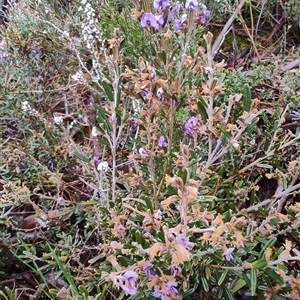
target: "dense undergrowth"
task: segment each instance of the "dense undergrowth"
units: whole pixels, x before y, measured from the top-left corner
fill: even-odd
[[[0,123],[1,127],[0,180],[0,252],[0,298],[8,299],[299,299],[300,221],[299,187],[299,131],[297,127],[300,78],[298,70],[296,8],[292,1],[284,6],[274,1],[232,3],[225,1],[199,3],[195,0],[181,1],[124,0],[38,1],[23,0],[9,6],[6,26],[1,27],[0,75]]]

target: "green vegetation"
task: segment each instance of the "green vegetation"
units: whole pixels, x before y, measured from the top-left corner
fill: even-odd
[[[219,299],[296,299],[300,298],[299,249],[299,198],[300,182],[299,131],[300,117],[299,102],[300,81],[298,47],[297,7],[290,1],[284,5],[276,1],[200,1],[145,0],[141,1],[89,0],[67,1],[21,0],[8,4],[6,25],[1,25],[0,60],[0,273],[0,299],[7,299]]]

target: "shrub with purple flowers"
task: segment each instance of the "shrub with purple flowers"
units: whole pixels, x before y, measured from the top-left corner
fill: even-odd
[[[12,261],[11,265],[0,262],[0,297],[20,297],[25,289],[29,298],[70,299],[154,299],[171,300],[188,299],[299,299],[300,274],[296,266],[300,259],[297,247],[300,236],[299,173],[299,128],[285,130],[290,103],[283,103],[284,99],[296,102],[300,79],[297,72],[287,73],[287,66],[276,60],[276,71],[273,64],[249,63],[241,69],[237,52],[236,61],[224,61],[218,52],[231,27],[237,36],[242,28],[249,34],[248,26],[254,24],[243,17],[253,7],[241,0],[219,35],[209,1],[191,0],[151,0],[115,1],[90,0],[46,2],[24,0],[9,8],[10,22],[1,32],[5,41],[0,51],[0,64],[4,75],[0,77],[1,126],[0,183],[1,230],[0,239],[4,261]],[[265,98],[257,92],[270,87],[272,81],[276,83]],[[252,54],[257,55],[261,49],[253,46]],[[280,101],[272,105],[275,92]],[[256,42],[251,36],[246,42]]]

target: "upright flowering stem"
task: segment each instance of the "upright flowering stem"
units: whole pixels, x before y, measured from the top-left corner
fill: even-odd
[[[208,123],[207,125],[209,133],[209,140],[208,138],[209,146],[209,150],[208,157],[206,165],[208,168],[211,162],[213,147],[213,139],[212,132],[213,124],[214,102],[212,86],[213,84],[213,72],[208,72],[208,78],[209,98],[207,111],[208,119]],[[207,46],[207,67],[212,69],[213,71],[213,60],[212,45],[213,35],[209,32],[204,36]]]
[[[194,18],[194,10],[189,10],[188,17],[188,31],[186,37],[183,51],[181,56],[181,60],[177,70],[178,78],[179,82],[178,83],[179,88],[178,95],[178,99],[180,95],[180,89],[182,78],[182,74],[183,66],[185,59],[188,47],[190,46],[191,34],[192,34]]]
[[[112,126],[111,147],[112,157],[112,198],[113,204],[116,200],[116,181],[117,183],[116,170],[117,166],[116,164],[117,150],[117,146],[119,138],[122,132],[123,126],[122,121],[117,131],[117,123],[116,110],[118,105],[119,87],[120,76],[119,63],[119,51],[120,39],[119,30],[115,29],[114,35],[115,43],[112,48],[113,56],[113,60],[114,80],[113,85],[114,97],[114,101],[112,104],[111,120]],[[122,111],[125,113],[125,110]],[[122,119],[124,119],[124,115],[123,117]]]

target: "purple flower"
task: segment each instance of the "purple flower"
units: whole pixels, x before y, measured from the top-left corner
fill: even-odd
[[[168,143],[166,142],[164,137],[162,136],[161,136],[158,141],[158,146],[161,147],[167,147],[168,145]]]
[[[111,116],[111,122],[113,123],[117,123],[117,120],[116,113],[113,113]]]
[[[197,8],[198,4],[198,0],[187,0],[185,6],[186,9],[189,10],[195,10]]]
[[[162,300],[163,300],[167,299],[167,295],[164,293],[160,291],[162,290],[155,289],[154,292],[154,297],[159,298]]]
[[[2,58],[5,59],[7,59],[9,55],[7,52],[3,52],[2,54]]]
[[[178,31],[182,31],[184,27],[183,26],[187,18],[187,15],[185,14],[183,14],[180,19],[175,19],[175,22],[174,20],[176,28]]]
[[[155,28],[155,29],[159,29],[159,24],[157,18],[151,13],[144,13],[141,19],[141,24],[143,28],[144,26],[144,28],[149,26]]]
[[[207,18],[209,17],[211,12],[210,12],[204,4],[202,4],[202,9],[203,15],[206,19]]]
[[[173,279],[172,281],[168,281],[166,285],[166,289],[169,293],[172,296],[174,296],[177,292],[178,294],[178,290],[176,288],[177,284]]]
[[[143,148],[140,148],[139,151],[139,153],[142,159],[144,159],[148,157],[147,151]]]
[[[57,201],[57,204],[60,206],[64,205],[65,201],[63,197],[59,197]]]
[[[225,259],[228,261],[233,260],[233,257],[232,252],[233,252],[235,248],[228,248],[223,254],[224,257],[225,255]]]
[[[143,266],[143,270],[145,274],[148,278],[157,276],[157,274],[150,268],[152,268],[152,264],[151,263],[147,263]]]
[[[191,117],[187,122],[185,125],[185,133],[190,134],[188,135],[194,136],[195,133],[198,127],[198,117]]]
[[[163,95],[163,89],[160,87],[157,91],[157,93],[156,94],[159,99],[161,99]]]
[[[34,56],[42,54],[42,50],[39,48],[35,49],[37,50],[32,50],[32,55]]]
[[[136,272],[132,271],[126,271],[121,277],[121,275],[116,277],[116,284],[117,286],[122,288],[126,295],[133,295],[137,293],[137,288],[135,287],[136,281],[137,277],[138,279],[138,275]]]
[[[154,4],[153,4],[155,9],[160,11],[166,9],[169,4],[169,0],[154,0]]]
[[[155,17],[157,21],[157,23],[160,25],[158,26],[162,26],[164,24],[164,20],[163,15],[160,15]]]
[[[179,12],[181,5],[179,2],[176,2],[170,9],[170,10],[172,13],[177,12]]]
[[[140,94],[143,99],[145,99],[147,96],[149,92],[149,88],[145,88]]]
[[[190,242],[188,237],[187,237],[183,234],[178,234],[176,238],[176,241],[184,246],[187,250],[191,250],[194,246],[194,243]]]
[[[168,16],[168,20],[170,23],[173,19],[173,13],[178,12],[179,12],[181,5],[181,4],[177,2],[178,3],[176,3],[169,9]]]
[[[209,18],[210,14],[210,12],[205,5],[202,4],[202,11],[201,11],[196,19],[196,22],[202,24],[202,25],[206,23],[208,18]]]
[[[121,224],[117,226],[117,232],[120,233],[124,233],[125,230],[126,232],[126,228]]]
[[[39,75],[37,78],[38,81],[42,81],[43,80],[43,76]]]

